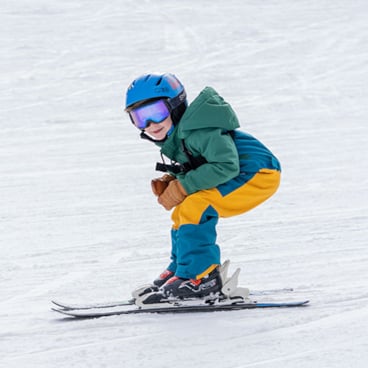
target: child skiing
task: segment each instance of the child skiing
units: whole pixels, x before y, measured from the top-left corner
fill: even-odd
[[[235,216],[250,210],[266,200],[276,192],[280,181],[280,164],[276,157],[259,141],[250,135],[239,130],[239,124],[236,114],[228,103],[211,87],[206,87],[188,106],[185,89],[180,81],[172,74],[148,74],[139,77],[129,85],[126,95],[126,111],[135,127],[141,130],[141,138],[154,142],[160,149],[163,162],[157,164],[157,169],[167,173],[160,178],[152,180],[152,190],[158,199],[158,203],[168,210],[172,210],[171,249],[171,262],[166,269],[152,284],[157,288],[145,298],[144,303],[156,303],[172,298],[203,298],[221,293],[223,281],[220,275],[220,250],[216,242],[216,226],[219,218]]]

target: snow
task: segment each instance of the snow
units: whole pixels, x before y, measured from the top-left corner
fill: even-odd
[[[2,1],[0,9],[1,75],[0,84],[0,243],[0,367],[182,367],[261,368],[366,367],[368,363],[368,322],[367,176],[368,50],[367,1],[361,0],[202,1],[65,0],[61,2],[41,0]],[[292,287],[294,292],[266,297],[272,300],[311,299],[311,306],[299,309],[253,310],[204,314],[121,316],[72,322],[50,311],[50,299],[85,302],[125,299],[136,286],[152,280],[168,262],[170,214],[157,205],[148,181],[155,176],[154,163],[160,158],[156,147],[141,140],[122,110],[124,90],[137,75],[153,71],[174,72],[184,83],[191,101],[206,84],[214,87],[233,105],[242,123],[242,129],[260,138],[280,158],[283,168],[282,186],[272,199],[245,215],[221,221],[218,229],[223,259],[232,259],[232,268],[241,267],[240,283],[255,290]]]

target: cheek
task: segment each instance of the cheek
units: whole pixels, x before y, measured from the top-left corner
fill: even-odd
[[[169,120],[165,123],[165,127],[167,130],[168,132],[170,130],[173,124],[171,120]]]

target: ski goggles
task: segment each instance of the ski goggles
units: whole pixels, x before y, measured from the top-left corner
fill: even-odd
[[[147,128],[150,123],[154,123],[158,124],[160,123],[170,116],[170,110],[168,105],[164,99],[160,99],[136,108],[130,111],[129,115],[133,123],[137,128],[142,130]]]

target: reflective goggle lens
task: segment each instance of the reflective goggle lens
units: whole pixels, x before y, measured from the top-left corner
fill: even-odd
[[[160,123],[167,118],[170,114],[169,109],[164,100],[158,100],[153,102],[134,109],[129,113],[132,121],[135,126],[140,129],[145,129],[151,122],[156,123]]]

